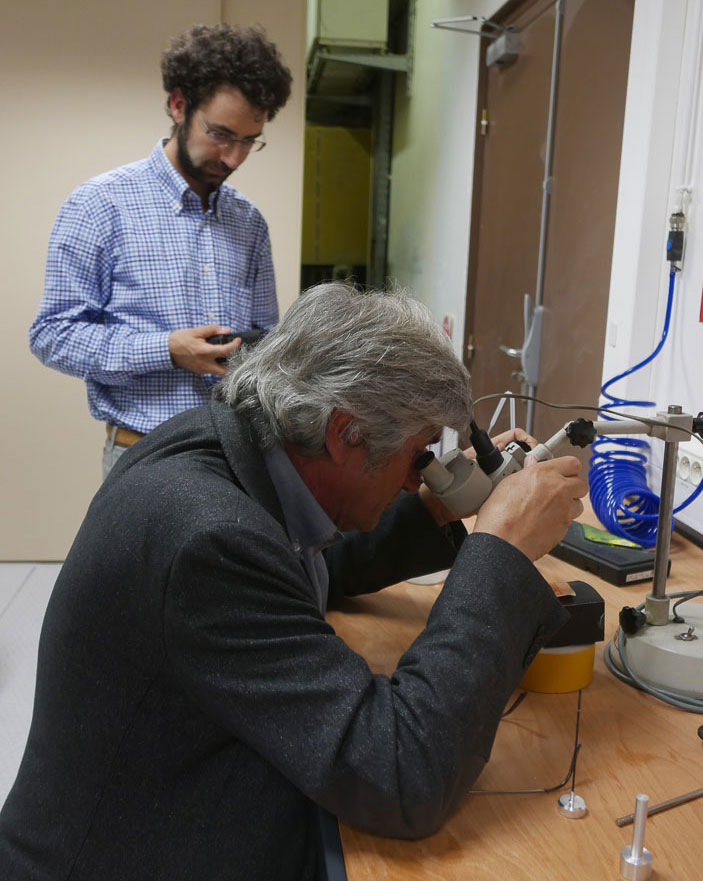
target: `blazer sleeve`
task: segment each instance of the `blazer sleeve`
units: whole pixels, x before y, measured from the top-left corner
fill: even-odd
[[[329,576],[329,593],[328,606],[332,607],[345,597],[376,591],[409,578],[451,568],[467,532],[461,521],[439,528],[417,494],[403,493],[397,502],[384,513],[376,529],[368,533],[357,531],[346,533],[342,539],[326,550],[325,555]]]
[[[463,541],[452,570],[422,632],[401,659],[392,677],[373,674],[364,660],[339,639],[317,610],[315,595],[299,561],[278,533],[247,511],[234,510],[233,517],[192,534],[176,554],[170,570],[164,606],[164,638],[176,678],[199,707],[274,766],[308,796],[346,821],[385,836],[418,837],[435,832],[487,761],[505,703],[538,649],[562,623],[566,614],[530,561],[513,547],[488,534],[472,534]]]

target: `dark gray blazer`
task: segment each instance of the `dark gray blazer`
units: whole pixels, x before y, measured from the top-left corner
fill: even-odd
[[[535,652],[563,622],[564,612],[533,565],[516,549],[487,534],[465,537],[461,525],[439,530],[415,496],[403,496],[371,534],[351,533],[328,551],[331,601],[345,594],[375,590],[413,575],[454,565],[426,626],[390,678],[372,674],[364,660],[338,638],[319,612],[314,591],[284,529],[278,501],[257,446],[229,408],[215,403],[169,420],[125,454],[94,499],[61,572],[48,607],[41,636],[34,716],[18,778],[0,815],[0,876],[7,881],[207,881],[311,879],[317,870],[316,802],[346,821],[385,836],[426,836],[439,826],[488,759],[501,711]]]

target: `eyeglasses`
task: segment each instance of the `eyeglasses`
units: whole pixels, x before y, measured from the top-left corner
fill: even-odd
[[[214,128],[207,124],[197,112],[195,115],[210,140],[220,148],[229,150],[234,144],[238,144],[243,151],[248,152],[260,152],[266,145],[265,139],[257,138],[247,138],[241,139],[221,130]]]

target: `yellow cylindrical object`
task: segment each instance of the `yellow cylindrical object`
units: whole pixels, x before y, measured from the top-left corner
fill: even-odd
[[[595,644],[541,649],[533,660],[520,683],[519,687],[528,691],[543,693],[564,693],[576,691],[585,687],[592,681],[595,652]]]

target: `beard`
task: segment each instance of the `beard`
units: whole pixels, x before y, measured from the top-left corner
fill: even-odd
[[[176,138],[178,163],[185,176],[199,183],[204,184],[213,189],[217,188],[233,171],[223,163],[211,160],[197,164],[192,158],[188,148],[187,140],[190,133],[192,118],[191,116],[177,129]]]

